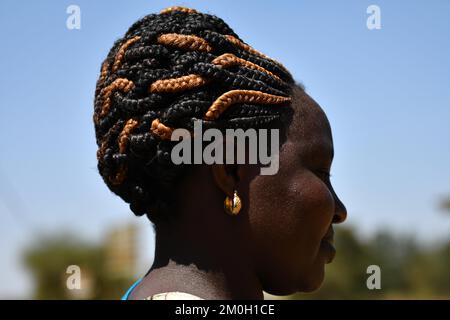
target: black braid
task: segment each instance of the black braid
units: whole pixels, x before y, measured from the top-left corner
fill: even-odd
[[[169,158],[174,142],[163,139],[151,132],[152,123],[156,118],[167,127],[192,129],[195,120],[202,120],[211,104],[221,95],[231,90],[251,90],[289,98],[293,82],[292,75],[277,62],[233,44],[227,37],[231,36],[238,41],[242,41],[224,21],[215,16],[194,12],[171,11],[166,13],[148,15],[132,25],[123,38],[115,42],[104,63],[102,75],[97,83],[94,106],[94,118],[98,150],[98,169],[108,187],[130,204],[131,210],[137,215],[145,214],[154,222],[169,217],[172,189],[187,170],[187,165],[175,166]],[[256,128],[285,127],[292,110],[288,106],[248,104],[236,104],[224,112],[216,121],[203,121],[204,127],[229,128]],[[158,80],[178,78],[193,74],[208,80],[204,85],[178,92],[150,92],[150,86]],[[194,36],[204,39],[212,48],[208,51],[191,50],[159,43],[157,37],[168,34]],[[268,72],[243,65],[224,67],[213,63],[214,58],[228,53],[263,68]]]

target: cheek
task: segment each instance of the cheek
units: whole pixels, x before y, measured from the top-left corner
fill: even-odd
[[[302,260],[306,263],[313,263],[316,258],[324,258],[319,256],[321,241],[327,232],[331,224],[334,213],[334,199],[332,194],[325,184],[311,172],[307,172],[304,181],[302,196],[298,203],[300,218],[295,229],[299,232],[300,243],[302,254]]]
[[[253,180],[250,190],[249,216],[258,263],[266,268],[263,272],[273,278],[272,282],[280,281],[288,284],[304,282],[303,277],[314,277],[311,272],[323,273],[323,266],[318,265],[320,243],[332,220],[334,209],[334,204],[332,195],[324,183],[308,170],[299,168],[296,172],[285,173],[281,171],[275,176],[259,176]],[[277,277],[285,277],[282,279],[274,280]]]

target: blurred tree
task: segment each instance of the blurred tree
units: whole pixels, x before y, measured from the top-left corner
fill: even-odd
[[[450,241],[448,243],[442,246],[437,252],[434,256],[436,263],[435,261],[437,272],[433,276],[433,283],[436,283],[435,289],[437,293],[443,297],[450,297]]]
[[[441,203],[441,208],[449,212],[450,212],[450,197],[446,197],[448,198],[442,200]]]
[[[24,255],[24,262],[33,275],[35,285],[34,296],[35,299],[117,299],[121,297],[129,285],[135,280],[128,276],[119,277],[109,273],[105,257],[105,249],[103,245],[94,245],[83,242],[72,236],[62,235],[47,238],[43,238],[27,249]],[[77,265],[81,271],[81,289],[68,289],[66,285],[68,277],[72,275],[67,273],[67,268],[72,265]]]
[[[396,236],[387,231],[381,231],[372,238],[368,243],[368,247],[373,263],[381,267],[382,275],[382,292],[400,292],[405,291],[408,287],[408,282],[405,273],[412,258],[418,254],[419,250],[413,238]]]

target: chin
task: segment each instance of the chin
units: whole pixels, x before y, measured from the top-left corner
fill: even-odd
[[[308,283],[304,283],[301,287],[300,286],[298,292],[310,293],[315,291],[318,290],[321,286],[323,282],[323,277],[322,279],[313,281],[309,281]]]
[[[303,273],[297,277],[298,281],[282,281],[285,283],[277,282],[275,286],[274,284],[264,286],[264,291],[272,295],[282,296],[294,294],[300,292],[309,293],[318,290],[321,286],[324,280],[325,273],[325,269],[324,265],[314,268],[312,271]]]
[[[297,292],[303,292],[307,293],[315,291],[319,289],[323,283],[325,275],[325,266],[323,265],[324,266],[317,267],[309,273],[305,275],[302,275],[301,279],[300,279],[298,288]]]

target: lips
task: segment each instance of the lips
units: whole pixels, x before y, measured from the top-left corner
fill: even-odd
[[[328,264],[332,262],[336,254],[336,250],[333,244],[334,242],[334,231],[332,227],[330,227],[321,242],[321,248],[323,252],[324,250],[327,259],[326,262]]]
[[[326,241],[332,244],[334,243],[334,231],[332,227],[330,225],[330,227],[324,237],[323,237],[322,241]]]

